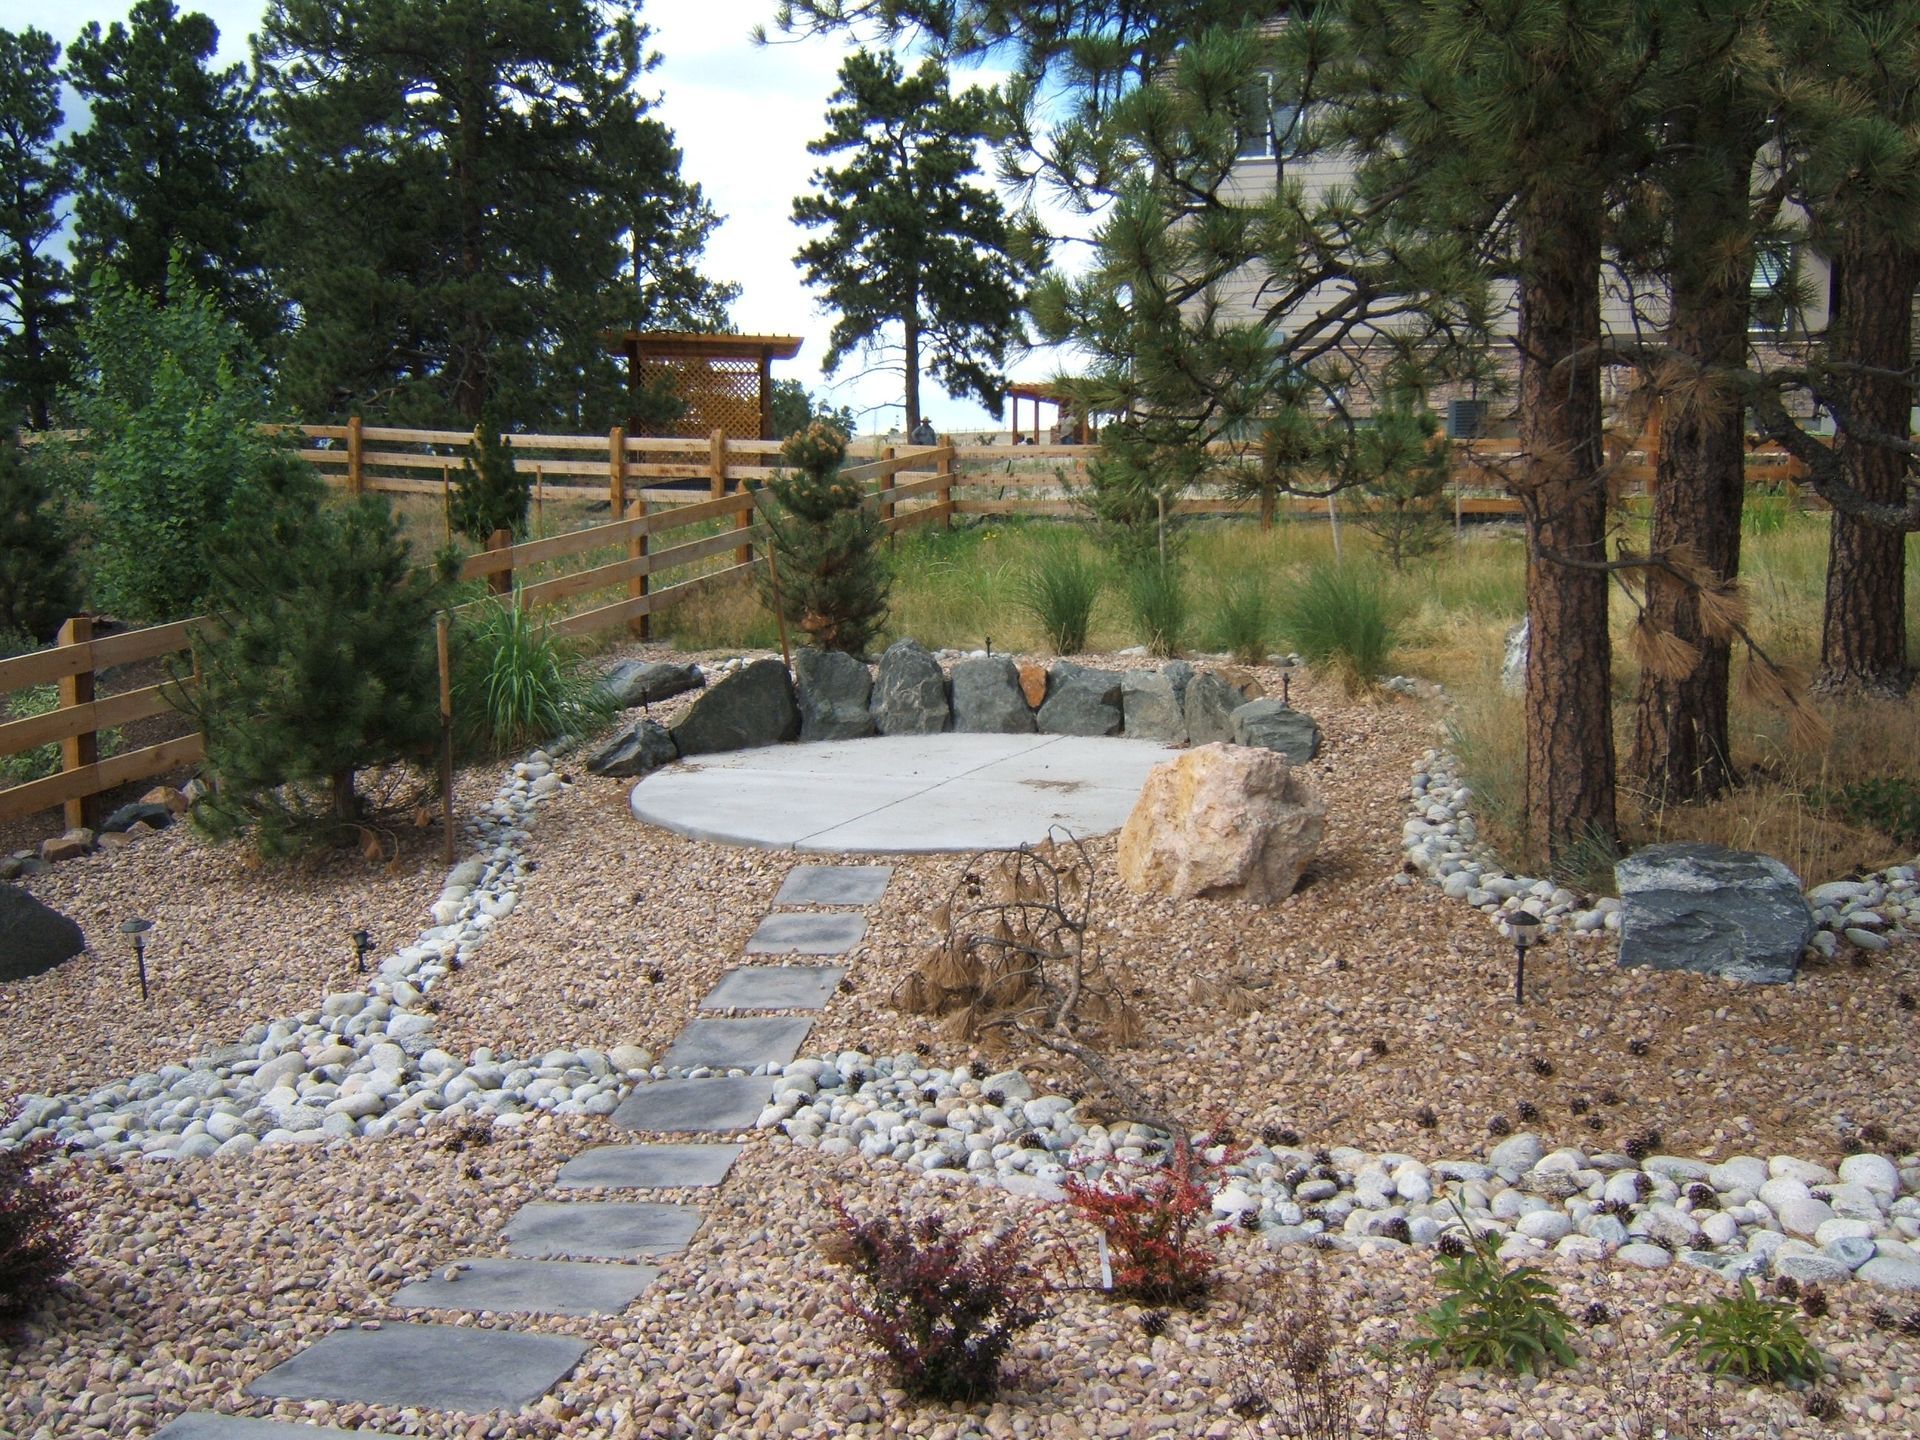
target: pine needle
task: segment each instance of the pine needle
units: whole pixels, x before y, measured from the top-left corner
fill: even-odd
[[[1663,680],[1676,681],[1691,675],[1700,659],[1698,648],[1674,633],[1656,626],[1644,610],[1629,630],[1629,648],[1643,671]]]
[[[1697,606],[1701,631],[1706,638],[1721,641],[1730,641],[1747,625],[1749,609],[1745,593],[1734,584],[1719,586],[1702,588],[1697,593]]]

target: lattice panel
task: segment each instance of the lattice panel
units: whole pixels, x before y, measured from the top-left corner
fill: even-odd
[[[649,358],[644,365],[649,382],[664,374],[672,375],[675,392],[689,407],[672,429],[673,434],[689,437],[706,437],[717,427],[733,439],[760,439],[762,425],[759,366],[754,360]]]

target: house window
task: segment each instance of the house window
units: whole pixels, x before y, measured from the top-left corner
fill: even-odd
[[[1298,153],[1299,145],[1300,111],[1297,105],[1279,103],[1273,93],[1272,76],[1263,76],[1244,91],[1241,107],[1243,122],[1237,153],[1239,159],[1257,159],[1286,158]]]
[[[1768,247],[1756,251],[1754,271],[1750,283],[1750,324],[1752,329],[1770,331],[1786,328],[1790,317],[1792,284],[1794,268],[1791,250],[1784,247]]]

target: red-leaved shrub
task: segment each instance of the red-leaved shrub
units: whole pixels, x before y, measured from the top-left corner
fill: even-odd
[[[0,1152],[0,1332],[12,1332],[44,1303],[53,1284],[70,1268],[77,1249],[76,1230],[62,1204],[66,1197],[56,1184],[33,1173],[54,1147],[51,1141],[43,1140]]]
[[[846,1309],[884,1353],[907,1392],[927,1400],[969,1402],[991,1397],[1000,1385],[1002,1360],[1018,1332],[1047,1316],[1047,1281],[1029,1260],[1029,1235],[1021,1224],[980,1242],[974,1229],[950,1232],[938,1216],[856,1218],[836,1199],[837,1227],[821,1243],[829,1258],[852,1268],[863,1282],[860,1295],[847,1299]]]
[[[1233,1226],[1229,1221],[1210,1228],[1205,1224],[1222,1168],[1197,1156],[1192,1144],[1182,1137],[1165,1166],[1148,1169],[1109,1168],[1096,1183],[1072,1175],[1065,1180],[1066,1203],[1104,1233],[1110,1250],[1114,1294],[1146,1306],[1191,1305],[1207,1294],[1218,1255],[1215,1240]]]

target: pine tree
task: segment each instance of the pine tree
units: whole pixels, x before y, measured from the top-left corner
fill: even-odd
[[[211,69],[219,38],[218,27],[204,13],[181,13],[170,0],[137,0],[125,25],[89,23],[69,48],[66,77],[88,106],[91,122],[66,145],[76,176],[74,253],[77,280],[84,291],[101,270],[111,267],[123,281],[164,303],[176,270],[212,294],[259,345],[278,330],[279,318],[260,254],[262,210],[252,182],[261,151],[253,129],[257,114],[257,92],[242,66]]]
[[[22,644],[25,649],[50,641],[59,625],[81,607],[78,577],[69,535],[49,485],[14,437],[0,437],[0,649]]]
[[[452,497],[451,514],[453,528],[477,544],[485,545],[496,531],[506,530],[520,536],[525,533],[531,495],[530,482],[516,469],[511,452],[492,416],[484,414],[465,455]]]
[[[53,244],[60,226],[61,202],[71,189],[70,165],[54,141],[64,118],[59,102],[59,47],[47,34],[30,28],[18,33],[0,29],[0,306],[0,413],[19,410],[34,429],[48,429],[55,395],[72,374],[69,354],[74,310],[67,271]]]
[[[218,839],[246,832],[266,855],[355,839],[368,819],[355,784],[357,773],[372,766],[429,761],[439,734],[438,681],[433,616],[451,600],[451,562],[420,571],[384,497],[367,495],[345,506],[327,503],[323,484],[305,463],[287,454],[266,482],[245,492],[228,521],[208,540],[209,611],[219,622],[195,633],[197,685],[181,687],[180,701],[203,731],[215,788],[195,809],[196,822]]]
[[[778,508],[766,517],[772,531],[773,565],[761,581],[763,600],[808,636],[814,647],[863,656],[885,623],[890,581],[879,544],[883,532],[876,514],[864,504],[861,486],[840,474],[846,451],[846,435],[817,419],[785,440],[780,455],[791,469],[776,473],[767,486]]]
[[[853,435],[857,427],[851,408],[845,405],[833,408],[824,398],[812,395],[800,381],[789,379],[774,379],[772,387],[771,409],[775,436],[783,439],[806,428],[814,420],[821,420],[847,437]]]
[[[808,146],[816,156],[851,155],[842,167],[814,172],[815,192],[794,200],[795,223],[825,232],[800,248],[795,261],[837,314],[824,367],[831,374],[852,351],[877,349],[897,328],[903,360],[907,430],[921,421],[920,379],[923,368],[954,396],[972,396],[991,409],[1001,404],[1007,350],[1019,338],[1022,295],[1029,273],[998,197],[970,179],[979,172],[972,150],[986,134],[988,99],[975,89],[954,96],[944,66],[930,59],[909,77],[891,54],[859,50],[842,64],[825,135]]]
[[[1429,410],[1405,400],[1385,407],[1369,424],[1352,432],[1353,465],[1360,478],[1361,503],[1352,514],[1353,523],[1374,536],[1396,572],[1409,561],[1425,558],[1445,546],[1450,519],[1448,500],[1451,482],[1450,447],[1440,432],[1439,419]]]

